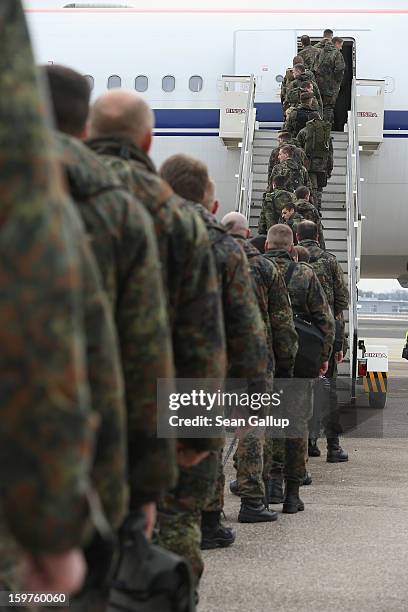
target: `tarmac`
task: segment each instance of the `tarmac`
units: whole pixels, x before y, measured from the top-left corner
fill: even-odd
[[[327,465],[324,440],[320,440],[321,458],[310,458],[308,468],[313,478],[313,485],[300,489],[306,510],[295,515],[282,515],[280,505],[270,507],[279,512],[278,522],[262,524],[238,524],[237,519],[240,500],[228,491],[228,481],[235,476],[231,459],[226,468],[227,483],[225,504],[226,524],[237,530],[236,542],[230,548],[204,552],[205,570],[201,583],[199,612],[298,612],[408,612],[408,440],[402,437],[408,429],[408,396],[400,388],[398,392],[390,391],[386,408],[378,413],[376,419],[384,419],[383,437],[374,438],[346,438],[342,444],[349,454],[349,463]],[[390,366],[390,375],[408,372],[408,362],[401,362],[395,351]],[[376,320],[370,335],[380,336]],[[382,343],[387,344],[387,337],[381,337]],[[398,346],[403,346],[403,335]]]

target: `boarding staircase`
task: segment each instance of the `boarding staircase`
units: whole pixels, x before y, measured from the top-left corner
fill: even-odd
[[[334,155],[334,166],[332,176],[323,192],[322,205],[322,219],[327,250],[335,254],[343,269],[348,283],[350,294],[349,310],[345,312],[346,328],[350,349],[347,358],[340,368],[340,374],[355,378],[357,354],[357,283],[359,279],[361,240],[361,225],[359,155],[355,100],[355,84],[353,84],[352,99],[352,107],[348,116],[347,133],[332,132]],[[254,97],[249,94],[247,116],[243,138],[236,204],[236,209],[246,215],[253,233],[256,234],[262,203],[262,196],[266,188],[268,164],[270,152],[276,145],[278,124],[257,123],[253,108]]]

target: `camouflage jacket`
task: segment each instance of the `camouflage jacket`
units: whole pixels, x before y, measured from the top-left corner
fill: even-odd
[[[298,54],[303,58],[304,62],[305,68],[311,71],[313,71],[316,56],[318,55],[319,51],[317,47],[313,45],[309,45],[301,50]]]
[[[340,50],[338,50],[332,42],[328,41],[322,45],[320,51],[316,58],[314,66],[314,71],[316,75],[316,80],[319,88],[322,95],[327,96],[332,96],[337,95],[342,82],[345,69],[345,63],[343,55]]]
[[[0,288],[1,344],[0,459],[1,514],[7,526],[23,549],[33,554],[58,553],[80,545],[89,528],[88,496],[95,427],[90,410],[90,397],[87,379],[83,323],[81,262],[69,228],[64,223],[63,208],[67,202],[42,114],[46,106],[39,90],[27,29],[20,0],[3,0],[0,9],[0,146],[2,162],[0,166]]]
[[[113,171],[107,168],[91,150],[79,141],[63,134],[57,134],[63,165],[71,195],[84,222],[114,314],[120,345],[126,392],[129,450],[129,475],[133,498],[141,503],[157,499],[165,488],[175,483],[176,475],[174,444],[171,440],[157,437],[157,378],[170,379],[174,374],[171,339],[156,243],[152,222],[144,207],[129,194]],[[116,461],[114,452],[116,429],[113,425],[105,428],[103,459],[98,467],[112,511],[116,504],[112,490],[115,485],[114,480],[107,486]],[[109,424],[109,393],[101,387],[92,391],[98,410],[103,408]]]
[[[293,72],[293,68],[287,68],[286,72],[281,85],[281,94],[280,92],[282,106],[283,105],[286,98],[287,90],[288,85],[294,80]]]
[[[296,265],[288,286],[289,295],[294,312],[308,316],[313,323],[318,327],[324,336],[324,342],[321,359],[322,363],[328,361],[333,347],[335,332],[335,322],[328,302],[322,287],[312,267],[308,264],[300,261]],[[290,264],[293,260],[290,254],[284,250],[269,250],[265,255],[266,258],[275,262],[278,266],[284,278]]]
[[[253,285],[259,308],[265,325],[268,348],[268,371],[274,374],[277,378],[282,377],[286,378],[292,376],[298,345],[298,338],[294,327],[293,314],[287,289],[283,279],[276,265],[269,261],[248,241],[239,236],[234,236],[242,247],[248,259]]]
[[[291,135],[295,139],[302,128],[303,129],[308,121],[315,118],[320,118],[319,113],[308,106],[303,104],[300,104],[289,113],[289,116],[284,126]]]
[[[310,262],[323,288],[332,311],[336,319],[349,306],[349,294],[347,286],[345,282],[343,271],[335,256],[327,251],[323,251],[319,246],[317,242],[312,240],[304,240],[298,243],[309,251],[311,257]]]
[[[294,194],[290,191],[282,189],[277,189],[273,191],[264,193],[263,198],[262,207],[258,223],[258,234],[264,234],[266,235],[269,228],[279,222],[282,209],[289,203],[294,203]]]
[[[321,172],[327,173],[329,179],[331,175],[333,170],[334,162],[333,142],[331,137],[329,140],[329,151],[326,164],[321,163]],[[306,126],[299,131],[295,140],[304,153],[306,146]],[[313,166],[319,168],[318,157],[313,158],[314,163]],[[307,165],[309,166],[312,159],[307,159]]]
[[[311,221],[317,225],[319,233],[319,240],[320,246],[324,249],[323,227],[320,215],[316,207],[309,201],[302,199],[295,201],[296,208],[299,213],[303,216],[304,220],[308,220]]]
[[[296,213],[287,221],[281,216],[279,220],[279,223],[288,225],[291,229],[293,234],[293,239],[295,246],[297,243],[297,238],[296,234],[297,230],[297,227],[300,222],[304,220],[304,219],[301,214],[298,213],[298,212],[294,212]]]
[[[272,188],[271,181],[273,168],[279,163],[278,155],[280,150],[283,146],[287,144],[293,144],[296,148],[294,154],[294,160],[304,167],[305,155],[303,150],[298,145],[296,139],[290,139],[283,144],[273,149],[270,155],[268,167],[268,189],[271,190]]]
[[[304,73],[297,78],[291,81],[287,88],[286,97],[284,105],[285,110],[291,106],[296,106],[301,103],[300,100],[300,94],[302,89],[305,82],[311,82],[313,86],[313,93],[315,97],[317,104],[312,110],[317,110],[321,114],[323,109],[322,98],[314,76],[310,78],[308,70],[308,74]],[[296,91],[295,98],[292,94]]]
[[[201,204],[195,204],[196,208],[206,225],[212,247],[217,268],[219,285],[222,289],[222,299],[227,348],[228,378],[263,380],[267,370],[267,352],[265,331],[253,290],[246,257],[242,249],[235,239],[217,221]]]
[[[226,372],[226,348],[221,299],[213,254],[205,226],[199,215],[191,205],[176,195],[167,183],[158,176],[150,159],[142,150],[127,140],[112,138],[90,140],[89,146],[100,155],[104,162],[116,172],[126,188],[141,201],[152,217],[158,245],[164,286],[166,291],[172,337],[175,368],[177,378],[208,379],[224,379]],[[208,439],[209,449],[222,443],[218,438]]]
[[[274,167],[272,173],[271,182],[277,175],[285,177],[285,182],[283,189],[287,191],[293,192],[300,186],[310,186],[310,181],[307,170],[302,166],[293,158],[278,163]]]

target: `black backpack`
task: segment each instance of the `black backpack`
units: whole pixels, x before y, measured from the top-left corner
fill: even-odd
[[[298,350],[295,361],[294,374],[294,378],[318,378],[321,365],[321,355],[324,342],[324,337],[322,333],[306,314],[302,313],[294,313],[294,322],[296,331],[298,335]],[[287,288],[289,284],[296,266],[295,262],[291,262],[285,275],[285,281]]]

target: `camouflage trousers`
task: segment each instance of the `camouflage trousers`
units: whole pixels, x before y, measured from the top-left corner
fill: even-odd
[[[264,498],[265,494],[265,488],[263,478],[264,451],[265,441],[263,432],[250,432],[239,440],[238,446],[234,456],[234,465],[237,472],[237,479],[239,490],[239,494],[241,498],[254,499]]]
[[[168,492],[161,501],[158,508],[158,531],[155,539],[157,543],[168,550],[186,558],[190,562],[197,587],[204,568],[201,552],[201,513],[209,499],[214,497],[214,490],[219,472],[220,452],[212,451],[207,459],[192,468],[180,468],[178,482],[176,488]]]
[[[207,512],[222,511],[224,507],[225,474],[222,461],[223,457],[223,448],[215,453],[216,457],[216,470],[215,485],[207,498],[206,504],[202,509]]]
[[[334,118],[334,111],[339,91],[340,87],[339,85],[336,94],[332,91],[328,94],[321,93],[323,105],[323,119],[330,122],[333,126]]]
[[[309,176],[312,188],[313,203],[318,210],[321,210],[322,200],[323,187],[327,182],[327,174],[322,172],[313,172],[309,171]]]

